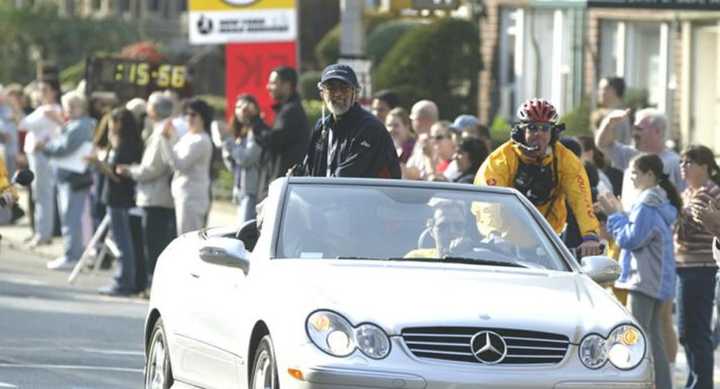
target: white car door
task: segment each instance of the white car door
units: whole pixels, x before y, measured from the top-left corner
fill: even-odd
[[[239,316],[241,311],[237,309],[242,300],[242,292],[246,277],[241,269],[207,262],[201,260],[193,276],[196,287],[191,288],[196,292],[188,302],[192,307],[190,322],[185,327],[189,332],[185,338],[188,347],[184,351],[184,357],[181,367],[187,381],[211,388],[234,388],[240,385],[241,354],[238,346]]]

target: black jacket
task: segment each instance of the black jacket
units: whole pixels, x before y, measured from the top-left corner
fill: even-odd
[[[336,177],[401,178],[401,173],[399,160],[392,140],[384,125],[372,114],[355,103],[337,122],[332,115],[326,118],[324,122],[321,118],[314,128],[307,154],[301,166],[292,173],[296,175],[317,176],[327,176],[327,146],[329,138],[332,137],[330,175]]]
[[[119,183],[110,178],[106,178],[102,191],[102,201],[108,206],[115,208],[132,208],[135,204],[134,196],[135,192],[135,182],[130,178],[122,176],[117,176],[119,179]],[[137,146],[121,144],[117,149],[109,151],[107,162],[113,172],[118,164],[135,164],[141,161],[143,151],[141,147]]]
[[[307,149],[310,138],[310,129],[307,117],[298,95],[294,93],[286,102],[277,104],[272,107],[276,115],[271,131],[267,131],[262,135],[255,138],[258,144],[274,155],[280,157],[279,175],[284,175],[290,167],[301,162]]]

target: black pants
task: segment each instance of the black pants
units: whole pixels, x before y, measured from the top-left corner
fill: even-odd
[[[168,244],[176,237],[175,218],[175,214],[174,209],[162,207],[143,207],[144,215],[142,223],[143,231],[143,238],[145,250],[146,270],[148,277],[148,285],[151,281],[152,277],[158,257]]]

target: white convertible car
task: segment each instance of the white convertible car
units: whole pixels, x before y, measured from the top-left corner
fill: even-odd
[[[628,312],[597,283],[613,282],[619,272],[616,263],[605,257],[588,257],[579,265],[534,207],[514,190],[442,183],[357,179],[285,178],[274,181],[258,222],[250,222],[238,228],[210,229],[179,236],[163,253],[156,268],[146,325],[145,388],[284,388],[394,388],[399,389],[560,388],[652,388],[652,364],[645,335]]]

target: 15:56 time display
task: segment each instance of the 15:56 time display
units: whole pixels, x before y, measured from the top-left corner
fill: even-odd
[[[114,71],[114,81],[119,82],[125,82],[141,86],[145,86],[151,83],[161,88],[172,88],[181,89],[185,87],[187,80],[187,71],[186,66],[166,64],[154,65],[144,62],[123,62],[115,64]]]

